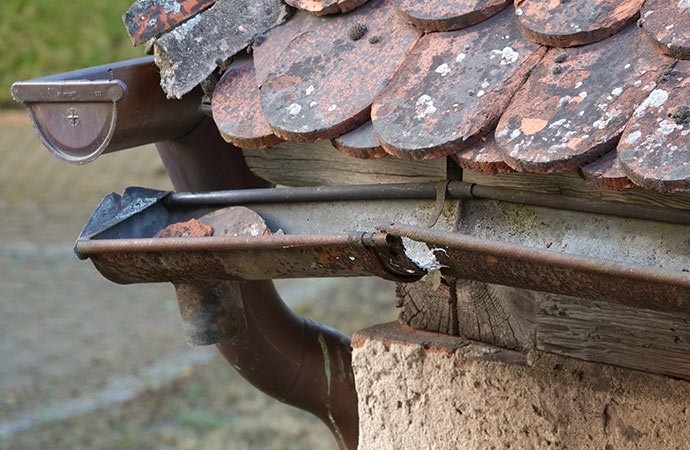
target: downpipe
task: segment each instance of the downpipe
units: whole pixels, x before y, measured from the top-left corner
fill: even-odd
[[[219,282],[207,291],[213,292],[214,300],[206,303],[202,295],[196,309],[240,302],[246,319],[243,327],[234,327],[232,333],[218,336],[217,348],[239,374],[258,389],[282,402],[310,412],[323,421],[332,433],[342,450],[357,448],[358,434],[358,405],[351,362],[350,338],[335,330],[294,314],[281,299],[271,280],[258,281],[239,281],[239,300],[235,283]],[[212,121],[206,119],[189,134],[178,139],[156,143],[157,148],[176,191],[192,192],[270,187],[269,183],[250,172],[239,149],[223,141]],[[177,288],[180,305],[188,304],[189,299],[184,297],[186,290]]]

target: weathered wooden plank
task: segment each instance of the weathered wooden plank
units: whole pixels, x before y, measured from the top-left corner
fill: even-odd
[[[172,29],[214,4],[217,0],[137,0],[125,13],[122,18],[130,38],[135,46],[145,42]]]
[[[468,27],[483,21],[496,14],[511,4],[513,0],[427,0],[423,1],[415,0],[395,0],[396,5],[403,18],[420,29],[432,31],[451,31]]]
[[[374,132],[372,122],[368,121],[363,125],[356,129],[342,136],[332,139],[333,146],[342,152],[349,156],[364,159],[372,159],[384,157],[388,155],[380,145]]]
[[[617,157],[617,151],[611,151],[598,160],[584,166],[581,169],[585,180],[602,189],[617,190],[624,190],[635,186],[625,173]]]
[[[274,135],[261,109],[256,106],[260,103],[259,89],[256,80],[252,57],[246,56],[234,60],[215,87],[212,100],[212,108],[213,118],[224,139],[241,148],[263,148],[275,145],[283,141]]]
[[[463,174],[463,181],[490,186],[497,186],[546,193],[566,195],[576,197],[645,205],[658,206],[681,209],[690,209],[690,194],[684,193],[664,193],[638,188],[634,188],[618,191],[600,189],[586,182],[575,172],[565,172],[547,175],[543,175],[524,173],[501,173],[493,175],[487,175],[466,170]]]
[[[509,9],[478,25],[461,31],[427,34],[420,40],[386,89],[376,99],[372,107],[372,119],[375,131],[384,149],[395,156],[405,159],[429,159],[451,154],[469,147],[493,129],[516,91],[522,84],[535,63],[543,56],[546,48],[537,46],[521,36]]]
[[[639,10],[645,0],[577,0],[573,1],[561,0],[515,0],[515,10],[521,29],[525,36],[537,43],[555,47],[567,47],[587,44],[602,40],[618,32],[626,26],[634,22],[639,16]]]
[[[369,0],[284,0],[287,4],[301,10],[317,15],[317,16],[341,13],[349,11],[367,2]]]
[[[614,149],[628,119],[653,88],[663,70],[674,61],[659,54],[647,44],[643,32],[633,26],[615,36],[593,45],[562,50],[553,48],[537,66],[524,85],[518,92],[498,124],[495,139],[503,151],[507,164],[517,170],[541,173],[572,170],[594,161]]]
[[[494,133],[491,132],[471,147],[452,156],[459,166],[465,169],[486,174],[491,174],[507,172],[511,172],[514,170],[508,166],[503,159],[503,153],[497,145],[495,139]]]
[[[279,185],[296,186],[363,184],[419,182],[442,180],[446,178],[446,160],[442,159],[422,162],[412,162],[389,158],[366,160],[349,157],[332,147],[330,141],[324,141],[314,144],[304,144],[285,142],[269,149],[242,151],[248,166],[258,176]]]
[[[154,45],[154,54],[156,63],[161,71],[161,85],[169,97],[179,98],[194,88],[220,65],[253,42],[259,36],[282,23],[288,18],[288,8],[279,0],[220,0],[211,7],[159,38]]]
[[[405,325],[426,331],[455,335],[504,348],[528,352],[535,349],[581,359],[609,364],[686,379],[690,379],[690,313],[673,314],[628,307],[613,303],[584,300],[573,297],[553,295],[476,282],[457,286],[456,299],[445,284],[435,288],[431,283],[422,281],[397,287],[398,304],[401,308],[400,321]],[[445,319],[453,316],[453,306],[457,304],[457,329]]]
[[[323,139],[331,139],[351,131],[364,124],[369,118],[371,103],[389,81],[402,61],[419,37],[419,31],[399,18],[391,0],[372,0],[348,14],[320,18],[305,14],[297,21],[290,21],[275,31],[288,44],[269,44],[268,49],[283,50],[269,58],[264,53],[259,60],[263,66],[268,60],[272,67],[260,69],[259,77],[261,88],[261,106],[276,135],[285,139],[302,142],[313,142]],[[268,41],[276,40],[269,32]],[[265,43],[259,47],[265,53]]]
[[[618,157],[624,170],[631,180],[642,187],[667,192],[690,190],[690,61],[679,61],[672,70],[665,74],[667,80],[659,85],[637,109],[628,124],[618,146]]]
[[[642,19],[640,24],[657,50],[672,57],[682,59],[690,59],[690,22],[690,3],[686,0],[646,0],[641,12]]]
[[[690,314],[670,314],[621,306],[602,302],[588,302],[570,298],[547,297],[541,302],[536,319],[536,341],[538,349],[591,361],[601,362],[690,380]]]

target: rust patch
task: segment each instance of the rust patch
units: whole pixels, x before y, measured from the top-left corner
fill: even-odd
[[[284,0],[287,4],[303,11],[311,13],[318,16],[334,14],[347,12],[360,6],[367,2],[369,0]]]
[[[513,170],[504,162],[501,150],[495,143],[494,133],[489,133],[486,137],[475,144],[468,149],[453,155],[453,158],[460,167],[475,172],[489,174],[512,172]]]
[[[641,11],[641,24],[648,37],[657,50],[667,55],[680,59],[690,59],[690,2],[683,0],[647,0]]]
[[[159,238],[184,237],[205,237],[212,236],[214,231],[212,227],[204,224],[196,219],[192,219],[186,222],[181,222],[172,224],[164,228],[157,233],[155,237]]]
[[[384,149],[399,158],[416,160],[434,158],[455,153],[469,147],[492,130],[515,92],[521,85],[534,65],[540,60],[546,50],[523,38],[517,27],[510,11],[506,10],[483,23],[461,31],[428,34],[423,37],[381,95],[375,100],[371,113],[375,131]]]
[[[124,23],[133,45],[139,45],[165,32],[170,30],[214,4],[217,0],[137,0],[122,17]]]
[[[626,175],[618,159],[616,151],[611,151],[598,160],[582,167],[582,173],[585,179],[592,184],[603,189],[619,191],[635,186]]]
[[[420,29],[432,31],[452,31],[472,26],[493,16],[511,4],[513,0],[427,0],[423,1],[415,0],[395,0],[395,4],[403,18]]]
[[[515,11],[521,30],[525,36],[537,43],[555,47],[568,47],[593,43],[607,38],[617,33],[639,17],[639,10],[645,0],[599,0],[577,1],[547,0],[515,0]]]
[[[368,121],[357,129],[332,140],[333,146],[342,152],[350,156],[362,159],[373,159],[387,156],[387,153],[382,149],[374,132],[372,122]]]
[[[261,85],[261,106],[275,134],[285,139],[301,142],[310,142],[338,137],[363,125],[369,118],[370,104],[388,82],[403,59],[418,39],[419,31],[399,19],[391,0],[372,0],[349,14],[320,18],[300,13],[286,24],[269,32],[265,42],[257,48],[256,63],[258,81]],[[350,28],[358,22],[363,23],[370,34],[382,37],[374,45],[367,39],[351,40],[348,35]],[[298,81],[285,86],[285,78]]]
[[[235,59],[216,86],[212,101],[212,111],[214,120],[221,134],[225,140],[241,148],[248,148],[253,149],[270,147],[283,141],[274,135],[261,109],[257,106],[260,102],[259,89],[256,80],[254,67],[251,57]]]
[[[675,66],[667,81],[657,87],[637,109],[628,123],[618,146],[618,157],[625,171],[633,182],[645,188],[666,192],[690,190],[690,123],[673,116],[675,112],[683,109],[689,103],[690,95],[690,62],[679,61]]]
[[[542,173],[572,170],[594,161],[614,149],[627,121],[635,109],[656,86],[656,79],[673,61],[657,53],[646,42],[642,32],[634,25],[613,37],[593,45],[567,49],[567,58],[562,62],[563,72],[555,75],[551,69],[554,60],[563,52],[559,49],[552,49],[537,66],[524,85],[515,96],[499,123],[496,132],[496,140],[508,165],[519,171]],[[547,123],[540,131],[534,126],[525,126],[525,118],[539,119]]]

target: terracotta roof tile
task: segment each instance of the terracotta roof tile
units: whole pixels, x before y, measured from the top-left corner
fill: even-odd
[[[639,18],[639,10],[645,0],[516,0],[515,5],[519,23],[525,36],[540,44],[558,47],[567,47],[592,43],[606,38],[618,32]]]
[[[374,128],[385,151],[404,159],[428,159],[455,153],[468,147],[493,129],[511,98],[546,50],[525,39],[517,28],[511,11],[507,10],[480,24],[460,31],[426,34],[413,50],[389,85],[375,101],[371,111]]]
[[[571,170],[596,160],[615,147],[626,123],[636,108],[651,91],[662,72],[673,61],[656,52],[648,45],[642,32],[634,25],[613,37],[595,44],[563,50],[551,49],[518,93],[501,119],[496,131],[497,143],[502,148],[507,163],[516,170],[543,173]]]
[[[690,59],[690,0],[647,0],[641,12],[642,16],[641,24],[653,44],[659,51],[673,57],[681,59]]]
[[[450,31],[465,28],[483,21],[496,14],[511,4],[513,0],[427,0],[423,1],[415,0],[394,0],[397,7],[403,18],[421,29],[432,31]]]
[[[264,115],[262,109],[258,106],[260,102],[259,88],[256,80],[254,66],[252,58],[247,56],[234,60],[216,86],[212,100],[212,109],[213,117],[219,129],[225,140],[241,148],[263,148],[278,144],[283,140],[275,136]]]
[[[284,0],[287,4],[301,10],[317,15],[326,15],[340,13],[350,11],[367,2],[367,0]]]
[[[399,19],[391,0],[372,0],[349,14],[324,19],[310,16],[300,21],[290,21],[279,29],[281,34],[293,28],[292,37],[282,53],[274,55],[274,64],[261,86],[261,104],[269,122],[278,136],[300,142],[309,142],[334,138],[357,128],[368,120],[371,103],[389,81],[406,55],[421,35],[417,30]],[[353,28],[364,29],[363,36],[352,35]]]
[[[689,58],[690,0],[562,0],[515,0],[515,7],[500,11],[510,0],[371,0],[345,15],[336,13],[361,4],[362,0],[290,0],[295,5],[313,13],[297,12],[286,23],[251,41],[255,74],[252,82],[250,58],[235,60],[216,87],[213,102],[214,117],[225,138],[244,148],[266,146],[280,137],[302,143],[328,139],[345,154],[364,159],[385,156],[382,148],[403,159],[423,159],[451,155],[461,167],[477,172],[496,173],[514,170],[542,173],[577,170],[588,182],[607,189],[623,189],[635,185],[662,191],[690,190],[690,71],[685,61],[676,62],[667,56]],[[183,17],[173,10],[161,10],[159,1],[139,0],[130,11],[128,25],[136,32],[162,33],[163,43],[180,30],[172,27],[196,14],[184,5],[207,8],[204,0],[168,1],[179,4]],[[179,61],[171,56],[170,64],[192,67],[208,64],[208,56],[228,57],[215,40],[203,40],[199,52],[185,52]],[[232,27],[242,27],[242,9],[236,6]],[[153,17],[161,28],[143,30]],[[236,4],[240,0],[217,0],[217,4]],[[641,14],[642,31],[632,24]],[[213,36],[200,28],[198,38]],[[569,47],[548,49],[531,41],[550,46]],[[463,27],[455,32],[434,32]]]
[[[122,17],[124,23],[131,40],[135,46],[143,43],[174,28],[188,19],[214,4],[217,0],[137,0]]]
[[[669,192],[684,190],[690,190],[690,62],[680,61],[676,65],[668,80],[654,89],[636,110],[627,126],[618,148],[618,157],[625,171],[633,182],[645,188]]]
[[[333,146],[347,155],[363,159],[371,159],[380,158],[388,155],[380,145],[373,129],[373,125],[371,121],[367,121],[366,123],[355,130],[332,140]]]
[[[620,163],[617,157],[617,153],[615,150],[608,153],[598,160],[586,165],[582,167],[582,173],[585,179],[595,186],[610,190],[623,190],[635,186],[627,176]]]

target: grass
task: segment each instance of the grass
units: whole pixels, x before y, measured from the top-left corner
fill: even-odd
[[[44,0],[3,0],[0,16],[0,108],[14,105],[10,92],[10,85],[14,82],[106,63],[143,56],[143,48],[133,48],[120,17],[134,0],[72,0],[66,1]]]

